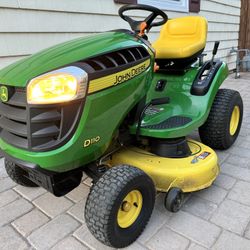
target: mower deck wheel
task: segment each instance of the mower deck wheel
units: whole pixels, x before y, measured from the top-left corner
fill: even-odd
[[[87,199],[85,209],[85,220],[88,228],[95,238],[107,245],[117,248],[122,248],[127,246],[136,240],[142,232],[150,218],[154,205],[156,192],[154,184],[150,177],[141,170],[132,166],[124,165],[119,165],[106,171],[92,187]]]
[[[39,186],[27,178],[26,177],[26,173],[22,168],[18,166],[14,163],[13,162],[6,159],[5,160],[5,168],[8,175],[12,180],[18,184],[23,185],[21,186],[32,187],[37,187]]]
[[[184,196],[183,192],[178,188],[171,188],[169,192],[166,195],[164,203],[166,209],[171,212],[175,213],[179,211],[181,207],[183,202]]]

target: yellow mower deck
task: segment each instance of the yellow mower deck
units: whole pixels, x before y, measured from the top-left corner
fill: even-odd
[[[184,192],[191,192],[203,189],[208,187],[213,183],[219,172],[219,167],[216,153],[210,148],[202,143],[190,140],[188,143],[192,152],[192,156],[181,158],[168,158],[160,157],[150,153],[147,151],[134,147],[123,149],[113,155],[112,154],[111,166],[122,164],[127,164],[139,168],[149,175],[153,180],[158,191],[168,192],[170,188],[175,187],[179,188]]]

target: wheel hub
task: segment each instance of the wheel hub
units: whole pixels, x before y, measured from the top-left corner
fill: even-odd
[[[235,106],[232,113],[230,123],[230,135],[233,136],[236,132],[239,124],[240,116],[240,110],[239,106]]]
[[[122,210],[126,212],[129,212],[132,206],[131,205],[129,202],[125,201],[126,202],[123,202],[122,206]]]
[[[141,192],[137,190],[131,190],[133,191],[129,192],[123,200],[120,207],[119,212],[118,210],[117,221],[118,225],[122,228],[127,228],[133,224],[136,220],[138,217],[140,213],[142,208],[143,200]]]
[[[174,210],[178,211],[180,208],[181,207],[183,198],[181,194],[179,194],[174,201],[173,206],[174,206]]]

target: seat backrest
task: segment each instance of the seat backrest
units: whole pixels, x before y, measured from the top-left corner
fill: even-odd
[[[160,33],[160,37],[165,37],[165,36],[169,37],[173,39],[177,39],[185,37],[195,39],[202,40],[206,43],[207,29],[207,21],[204,17],[198,16],[188,16],[186,17],[176,18],[168,21],[162,28]]]
[[[157,50],[164,50],[167,55],[172,49],[172,53],[175,49],[178,55],[177,49],[178,50],[182,49],[184,51],[188,47],[187,54],[183,54],[183,57],[188,57],[190,53],[194,54],[201,50],[205,48],[207,35],[207,21],[204,17],[198,16],[188,16],[186,17],[176,18],[168,21],[162,28],[160,32],[160,35],[157,41],[152,45]]]

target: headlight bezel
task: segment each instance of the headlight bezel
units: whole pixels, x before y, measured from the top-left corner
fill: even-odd
[[[27,103],[33,105],[51,104],[62,103],[84,98],[86,94],[88,83],[88,75],[86,71],[76,66],[68,66],[42,74],[34,78],[29,81],[26,88],[27,98]],[[76,87],[74,96],[73,94],[66,96],[65,91],[66,91],[63,87],[67,86],[68,90],[72,84],[65,80],[67,77],[72,80],[73,78],[75,81]],[[48,90],[50,86],[53,89],[52,87],[56,88],[57,87],[62,88],[64,92],[60,94],[53,93]],[[48,85],[46,91],[42,92],[42,86],[46,85],[46,82]],[[38,91],[39,88],[41,96],[33,91]],[[48,98],[48,94],[51,94],[52,97]],[[63,80],[65,82],[59,82]],[[62,84],[62,86],[59,85]]]

